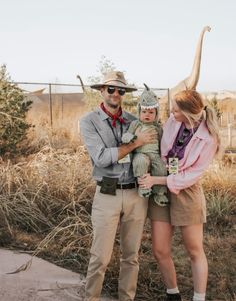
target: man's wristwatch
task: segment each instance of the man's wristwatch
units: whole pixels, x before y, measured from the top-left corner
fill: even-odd
[[[133,143],[137,138],[137,135],[134,135],[132,139],[129,141]]]

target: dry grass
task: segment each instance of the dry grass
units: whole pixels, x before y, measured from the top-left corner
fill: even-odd
[[[14,161],[3,161],[0,166],[0,245],[7,247],[17,247],[39,255],[57,264],[79,272],[86,273],[92,232],[90,218],[91,206],[95,185],[91,178],[91,164],[84,147],[75,145],[71,148],[59,148],[50,143],[37,152],[26,157],[18,158]],[[208,203],[208,223],[205,229],[205,247],[209,262],[209,273],[208,300],[234,300],[236,283],[235,271],[235,218],[236,208],[235,201],[236,189],[235,182],[236,172],[234,167],[226,167],[218,163],[206,174],[203,182]],[[150,226],[148,222],[144,231],[142,247],[140,253],[140,270],[137,295],[137,300],[153,300],[154,296],[160,301],[164,293],[164,288],[159,270],[153,258],[151,250]],[[174,259],[176,264],[179,286],[185,297],[189,299],[192,292],[192,284],[189,261],[182,245],[178,230],[174,238],[173,249]],[[106,275],[104,288],[106,292],[115,295],[117,290],[117,283],[119,268],[119,235],[118,233],[113,256]]]
[[[215,231],[213,230],[219,231],[220,226],[222,231],[223,232],[230,231],[233,226],[233,222],[235,222],[236,208],[236,173],[235,166],[231,165],[229,166],[225,166],[220,162],[215,162],[211,169],[207,172],[204,179],[203,186],[205,190],[206,197],[208,201],[209,221],[208,226],[208,230]]]

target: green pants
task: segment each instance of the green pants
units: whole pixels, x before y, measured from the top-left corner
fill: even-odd
[[[134,175],[135,177],[139,177],[145,174],[150,172],[152,176],[167,176],[167,169],[165,165],[165,164],[157,153],[152,152],[140,153],[142,152],[138,152],[133,154],[133,169]],[[154,185],[149,191],[150,191],[151,197],[155,199],[158,204],[158,198],[163,198],[163,194],[164,196],[164,202],[168,202],[168,200],[165,195],[167,194],[167,186],[165,185]],[[144,190],[144,193],[148,193],[148,190]]]

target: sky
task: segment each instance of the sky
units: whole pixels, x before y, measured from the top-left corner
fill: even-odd
[[[236,91],[236,0],[121,0],[117,1],[109,0],[14,0],[0,0],[1,15],[0,20],[0,64],[6,64],[12,80],[17,81],[70,83],[77,84],[76,74],[80,75],[86,85],[90,76],[99,75],[98,70],[99,62],[102,56],[113,62],[117,70],[125,71],[126,79],[140,87],[145,81],[150,87],[171,88],[190,74],[192,66],[198,39],[203,27],[207,25],[211,26],[211,32],[205,34],[203,46],[200,80],[197,87],[199,91],[218,91],[225,90]]]

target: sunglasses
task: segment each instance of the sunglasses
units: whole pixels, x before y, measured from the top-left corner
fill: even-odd
[[[182,136],[177,140],[177,146],[182,146],[183,145],[186,138],[187,137],[190,135],[190,130],[186,128],[183,130]]]
[[[126,91],[124,88],[119,88],[112,86],[108,86],[107,89],[108,94],[112,95],[112,93],[113,95],[116,89],[117,89],[119,95],[121,96],[125,95]]]

